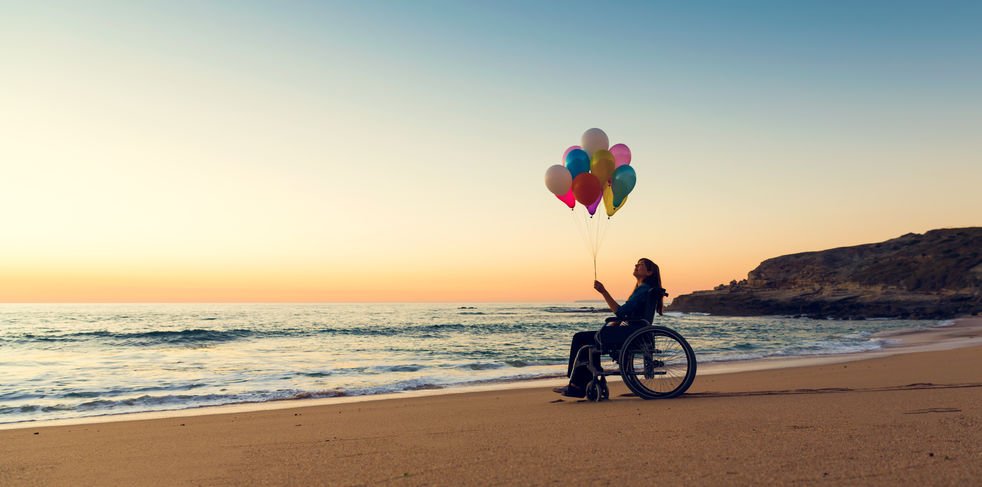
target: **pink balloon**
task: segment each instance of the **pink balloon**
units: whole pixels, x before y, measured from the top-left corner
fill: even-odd
[[[566,163],[566,157],[570,151],[577,149],[581,149],[581,146],[577,145],[573,145],[566,149],[561,160],[561,164],[565,165]]]
[[[588,213],[592,216],[594,215],[599,205],[602,200],[602,194],[597,200],[597,201],[587,207]]]
[[[575,205],[576,200],[571,188],[568,192],[563,195],[556,195],[557,198],[564,203],[570,208],[573,209]]]
[[[630,149],[624,144],[619,143],[613,146],[608,150],[614,155],[615,161],[615,167],[621,167],[619,166],[630,164],[632,157]]]

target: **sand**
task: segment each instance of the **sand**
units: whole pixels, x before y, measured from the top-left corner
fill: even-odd
[[[504,485],[665,483],[728,484],[778,483],[872,485],[920,484],[939,485],[978,485],[982,480],[982,346],[904,353],[840,363],[700,376],[685,397],[651,402],[619,395],[628,391],[620,384],[612,384],[612,401],[597,404],[561,398],[545,388],[515,389],[183,417],[46,427],[31,425],[0,432],[0,485]],[[974,341],[982,337],[982,319],[972,317],[940,332]]]

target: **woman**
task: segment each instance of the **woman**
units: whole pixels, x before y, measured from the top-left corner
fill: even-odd
[[[635,289],[624,305],[619,305],[599,281],[595,281],[594,287],[603,297],[610,309],[624,324],[620,321],[611,322],[600,330],[599,337],[601,342],[612,348],[617,348],[635,331],[645,325],[630,320],[644,319],[644,313],[648,305],[647,301],[652,290],[657,290],[654,294],[656,298],[655,309],[660,316],[663,312],[663,299],[666,294],[662,286],[659,267],[652,261],[643,257],[635,264],[633,275],[637,281]],[[554,389],[554,391],[568,397],[585,397],[586,384],[592,379],[592,375],[585,365],[573,369],[573,363],[580,348],[586,345],[597,345],[598,331],[585,331],[574,334],[572,341],[567,374],[571,381],[567,386]],[[593,366],[599,369],[599,354],[596,354]]]

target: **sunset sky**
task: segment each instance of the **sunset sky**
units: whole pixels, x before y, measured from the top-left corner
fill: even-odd
[[[629,292],[634,261],[643,256],[660,263],[666,287],[674,295],[745,277],[760,261],[777,255],[885,240],[910,232],[982,223],[982,2],[616,2],[341,1],[337,2],[0,2],[0,302],[319,301],[554,301],[592,298],[593,264],[568,209],[545,189],[542,175],[587,128],[598,127],[632,148],[639,183],[626,206],[612,219],[598,260],[599,276],[621,300]]]

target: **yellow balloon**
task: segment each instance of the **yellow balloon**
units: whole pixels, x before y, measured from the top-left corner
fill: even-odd
[[[607,150],[596,150],[591,158],[591,173],[595,175],[600,181],[602,185],[607,185],[611,178],[615,169],[615,159],[612,153]]]
[[[613,206],[613,201],[614,199],[612,190],[609,184],[604,187],[603,200],[604,204],[608,217],[612,217],[616,212],[626,204],[628,196],[625,196],[620,205],[616,207]]]

